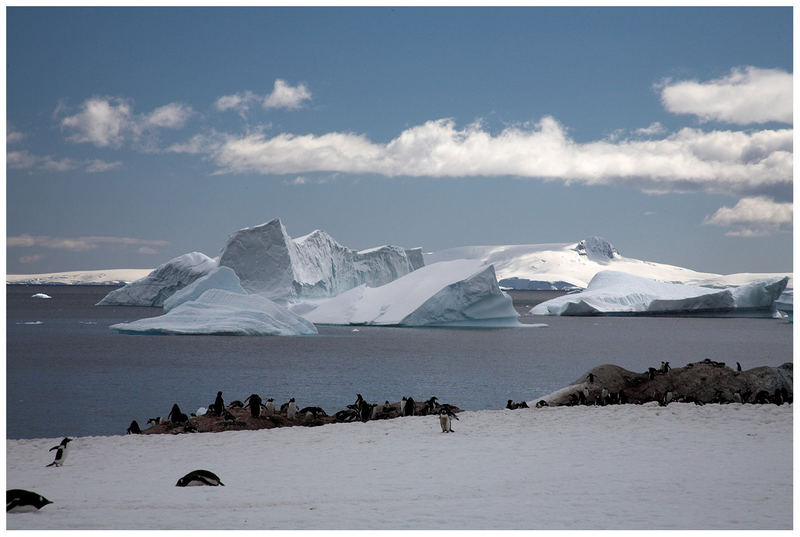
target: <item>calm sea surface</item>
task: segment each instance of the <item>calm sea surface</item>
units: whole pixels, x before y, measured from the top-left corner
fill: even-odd
[[[792,360],[792,325],[777,319],[637,317],[526,317],[523,322],[548,324],[547,328],[495,329],[427,329],[376,327],[319,327],[320,335],[305,337],[170,336],[122,335],[107,327],[112,324],[161,314],[161,308],[94,307],[114,286],[11,286],[7,286],[7,438],[26,438],[123,434],[133,418],[143,426],[149,417],[166,416],[175,402],[186,414],[211,403],[219,389],[227,402],[256,393],[282,403],[295,396],[300,406],[320,406],[330,414],[347,406],[359,392],[370,402],[397,401],[404,395],[423,401],[431,396],[468,410],[504,408],[506,400],[530,400],[565,386],[594,366],[609,362],[639,372],[668,360],[673,367],[708,358],[734,365],[738,360],[745,369],[762,365],[776,366]],[[514,292],[515,305],[522,311],[558,292]],[[30,296],[43,291],[53,299],[35,299]]]

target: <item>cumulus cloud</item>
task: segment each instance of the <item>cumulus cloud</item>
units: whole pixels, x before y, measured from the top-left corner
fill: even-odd
[[[20,151],[12,151],[7,153],[6,163],[8,167],[20,169],[29,169],[34,167],[37,162],[37,157],[25,150]]]
[[[742,125],[774,121],[791,124],[793,120],[793,105],[792,74],[778,69],[762,69],[749,66],[742,68],[734,68],[727,76],[705,82],[691,81],[668,81],[662,84],[661,99],[665,108],[672,113],[697,115],[703,121],[714,120]]]
[[[173,129],[182,127],[193,112],[190,106],[178,103],[172,103],[159,107],[148,113],[137,115],[133,113],[132,105],[125,99],[113,97],[93,97],[83,102],[77,114],[64,117],[61,121],[61,126],[69,133],[67,139],[74,142],[91,143],[99,147],[120,147],[124,141],[130,138],[136,139],[145,133],[151,133],[158,129],[169,128]]]
[[[777,202],[767,196],[757,196],[740,199],[734,207],[722,207],[704,220],[703,224],[734,228],[725,234],[731,236],[740,236],[749,237],[766,235],[774,231],[780,231],[791,232],[793,220],[793,204]]]
[[[283,108],[291,110],[301,109],[305,102],[311,99],[312,95],[309,89],[303,84],[292,86],[284,80],[276,79],[273,86],[273,91],[266,95],[259,95],[249,90],[220,97],[215,101],[215,108],[220,111],[234,110],[243,118],[252,105],[260,103],[265,108]]]
[[[390,176],[465,177],[476,176],[513,176],[596,185],[623,182],[650,192],[669,191],[752,192],[770,186],[788,187],[792,181],[792,130],[765,130],[753,132],[721,131],[705,132],[688,127],[661,139],[575,142],[554,118],[546,117],[530,128],[508,128],[493,136],[476,123],[459,130],[452,120],[444,119],[409,128],[387,143],[376,143],[359,134],[334,132],[320,135],[281,134],[271,137],[261,133],[224,137],[210,155],[219,167],[218,173],[301,174],[316,172],[368,173]]]
[[[263,105],[266,108],[279,108],[296,109],[301,108],[304,102],[311,99],[311,93],[303,83],[293,87],[285,81],[281,79],[276,79],[274,83],[273,91],[264,98]]]
[[[169,244],[166,240],[148,240],[124,237],[93,236],[72,238],[64,238],[45,236],[37,236],[26,234],[15,236],[7,237],[7,247],[39,247],[49,249],[56,249],[72,251],[85,251],[95,249],[102,245],[163,246]]]
[[[16,130],[12,124],[9,121],[7,124],[7,134],[6,138],[7,140],[7,144],[17,143],[21,141],[26,138],[26,134]]]
[[[644,128],[640,128],[635,131],[638,135],[649,136],[663,134],[665,131],[664,127],[662,126],[660,122],[652,122],[649,126]]]

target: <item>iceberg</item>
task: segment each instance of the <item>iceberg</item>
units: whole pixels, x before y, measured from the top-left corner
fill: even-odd
[[[500,286],[507,289],[530,290],[564,290],[585,289],[591,280],[599,271],[612,270],[661,281],[690,285],[722,288],[742,285],[767,278],[789,276],[791,285],[791,274],[780,273],[760,274],[756,273],[720,274],[699,272],[686,268],[641,260],[621,255],[616,247],[604,238],[592,236],[575,243],[554,243],[511,245],[471,246],[453,248],[425,254],[425,263],[432,263],[457,259],[478,259],[495,267]]]
[[[587,315],[610,314],[663,314],[740,311],[745,310],[769,310],[788,284],[788,277],[760,280],[736,288],[722,289],[662,282],[617,271],[603,271],[597,273],[584,291],[559,297],[536,305],[529,312],[534,315]]]
[[[183,334],[252,335],[312,335],[318,332],[312,323],[281,306],[262,296],[242,294],[222,289],[208,289],[196,299],[181,303],[163,315],[125,323],[113,324],[110,328],[129,334]]]
[[[228,267],[216,267],[207,274],[199,278],[182,289],[176,292],[164,301],[163,306],[164,311],[167,312],[186,302],[195,300],[201,296],[204,292],[210,289],[220,289],[239,294],[247,294],[240,284],[239,278],[233,270]]]
[[[334,296],[360,285],[375,287],[386,284],[419,268],[424,263],[421,249],[406,249],[394,246],[385,246],[359,251],[342,246],[324,231],[319,230],[295,239],[289,237],[280,219],[274,219],[264,224],[235,231],[230,237],[220,256],[219,265],[232,268],[239,277],[243,288],[248,292],[262,294],[275,300],[288,301],[299,297],[312,298],[321,298]]]
[[[206,255],[199,252],[191,252],[175,258],[159,266],[145,277],[128,284],[107,294],[97,305],[150,306],[158,307],[162,306],[165,300],[177,291],[205,275],[217,267],[217,263]]]
[[[42,299],[51,299],[52,297],[44,293],[37,293],[33,295],[32,294],[31,298]]]
[[[521,326],[510,297],[499,289],[493,267],[484,265],[478,260],[454,260],[427,265],[380,287],[359,286],[330,299],[320,301],[314,310],[303,313],[305,318],[317,324],[427,326],[500,327]],[[308,303],[300,305],[307,309]]]

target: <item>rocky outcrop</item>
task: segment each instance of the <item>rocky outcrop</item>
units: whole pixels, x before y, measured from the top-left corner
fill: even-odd
[[[663,405],[673,402],[720,403],[791,403],[793,399],[793,363],[786,363],[778,367],[763,366],[741,371],[724,363],[707,359],[678,368],[671,369],[667,363],[658,368],[650,368],[648,372],[636,373],[615,365],[605,364],[594,368],[568,386],[534,401],[540,406],[578,405],[582,404],[595,405],[626,403],[639,404],[655,401]]]

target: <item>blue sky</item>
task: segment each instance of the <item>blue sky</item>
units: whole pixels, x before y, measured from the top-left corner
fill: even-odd
[[[604,236],[626,256],[719,273],[792,271],[792,8],[118,8],[7,8],[7,273],[29,273],[108,268],[150,268],[191,250],[217,256],[231,231],[280,217],[292,237],[323,228],[344,245],[361,249],[388,243],[434,250],[464,245],[575,242],[591,235]]]

